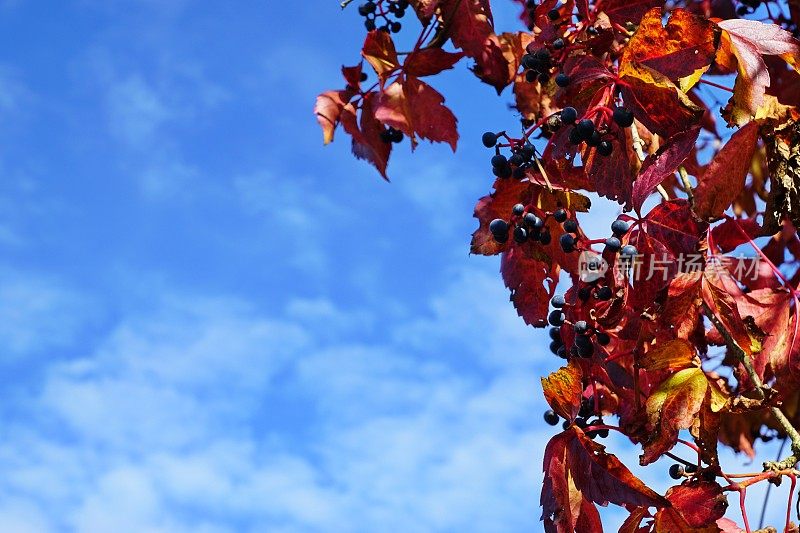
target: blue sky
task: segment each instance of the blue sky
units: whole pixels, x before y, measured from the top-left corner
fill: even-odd
[[[537,377],[559,367],[543,335],[518,320],[498,275],[498,260],[467,255],[473,203],[490,188],[486,154],[478,142],[481,131],[513,125],[507,99],[471,79],[465,64],[434,81],[461,120],[462,145],[456,157],[445,147],[422,146],[412,158],[403,144],[389,167],[395,182],[386,185],[369,166],[352,158],[345,137],[325,148],[311,110],[316,93],[341,86],[339,65],[356,62],[362,31],[354,9],[341,14],[336,1],[206,3],[170,0],[45,2],[0,1],[0,331],[2,390],[0,397],[0,531],[165,532],[288,531],[537,531],[541,452],[552,430],[540,420],[545,407]],[[664,464],[642,474],[659,488],[669,487]],[[636,450],[608,439],[626,462],[636,465]],[[512,28],[515,13],[499,8],[497,24]],[[594,223],[614,213],[614,206],[600,206]]]

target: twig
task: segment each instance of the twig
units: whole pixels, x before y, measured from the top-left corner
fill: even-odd
[[[678,169],[684,188],[687,194],[688,199],[690,203],[693,202],[693,189],[687,172],[684,166],[680,166]]]
[[[771,489],[773,483],[769,483],[767,487],[763,503],[759,521],[759,528],[763,528],[764,526],[765,517]],[[783,453],[787,439],[788,438],[783,438],[775,460],[779,461]]]
[[[340,3],[340,7],[343,9],[345,9],[348,5],[354,1],[355,0],[344,0]]]
[[[702,307],[705,315],[720,333],[729,348],[742,364],[755,387],[755,391],[760,400],[766,398],[765,391],[770,388],[765,386],[756,372],[748,355],[735,340],[732,335],[715,315],[707,304],[703,302]],[[763,463],[764,471],[775,471],[793,468],[800,458],[800,434],[780,409],[774,406],[769,408],[773,415],[791,440],[792,444],[791,448],[792,452],[790,456],[780,461],[767,461]]]

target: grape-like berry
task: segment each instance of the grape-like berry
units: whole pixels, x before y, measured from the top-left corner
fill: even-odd
[[[487,148],[491,148],[496,146],[497,142],[497,134],[490,132],[485,132],[482,137],[482,142]]]
[[[547,410],[544,414],[544,419],[547,424],[554,426],[558,424],[559,420],[559,416],[552,410]]]

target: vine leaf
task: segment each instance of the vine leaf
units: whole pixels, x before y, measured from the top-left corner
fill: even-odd
[[[639,212],[646,198],[650,195],[657,185],[676,172],[678,168],[689,156],[694,148],[701,128],[697,126],[683,132],[680,132],[667,140],[657,153],[648,155],[644,162],[633,186],[632,195],[632,205]]]
[[[728,63],[730,55],[735,56],[738,74],[734,87],[734,93],[729,103],[730,109],[730,123],[741,125],[755,117],[764,100],[766,89],[771,83],[770,75],[763,57],[765,55],[781,56],[793,69],[798,70],[800,58],[800,42],[793,38],[791,33],[774,24],[766,24],[759,21],[742,19],[733,19],[719,22],[719,26],[724,32],[720,49],[724,52],[717,57],[723,64]]]
[[[758,126],[756,122],[750,122],[734,133],[726,144],[713,158],[703,174],[699,177],[697,186],[694,191],[694,210],[698,217],[704,220],[719,218],[741,192],[745,184],[745,179],[749,171],[756,148],[758,137]]]
[[[552,373],[547,377],[541,379],[545,399],[557,414],[563,418],[572,421],[577,417],[580,408],[583,390],[582,381],[583,374],[579,365],[575,360],[570,360],[568,365]]]
[[[543,467],[545,475],[541,498],[543,513],[542,517],[548,531],[573,532],[581,516],[585,514],[586,504],[594,508],[593,504],[606,505],[610,503],[622,506],[641,507],[663,507],[669,505],[668,501],[648,487],[622,464],[616,456],[605,452],[605,447],[591,440],[578,428],[574,426],[551,438],[545,450]],[[580,529],[584,531],[597,531],[598,529]]]
[[[673,508],[691,528],[700,528],[711,526],[724,515],[728,505],[727,499],[718,483],[710,481],[690,480],[680,485],[672,487],[666,493],[666,499],[671,503]]]
[[[637,61],[665,75],[674,83],[678,84],[683,92],[687,91],[712,64],[720,38],[720,28],[707,19],[680,8],[672,11],[666,25],[662,27],[662,17],[661,6],[648,11],[641,20],[637,29],[624,51],[620,61]]]

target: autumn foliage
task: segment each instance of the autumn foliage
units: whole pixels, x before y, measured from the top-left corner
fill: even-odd
[[[385,179],[392,150],[406,138],[414,150],[422,139],[458,148],[457,119],[429,78],[466,61],[477,78],[514,98],[514,129],[488,124],[483,140],[494,176],[493,192],[478,200],[474,214],[479,224],[470,244],[473,255],[501,255],[501,274],[519,316],[532,327],[551,326],[552,352],[565,360],[564,366],[541,380],[552,422],[563,423],[545,448],[542,522],[546,531],[603,531],[597,506],[620,505],[630,513],[621,532],[752,531],[744,505],[748,485],[791,482],[786,523],[774,526],[797,532],[790,520],[800,447],[800,290],[800,238],[800,43],[796,39],[800,10],[798,2],[613,0],[518,1],[522,31],[497,32],[489,0],[370,0],[358,7],[367,28],[359,63],[342,69],[344,89],[322,92],[314,107],[326,144],[342,133],[350,137],[353,155],[372,164]],[[648,465],[666,455],[675,461],[675,485],[662,495],[648,487],[598,441],[612,431],[620,432],[640,447],[640,465]],[[759,443],[775,437],[788,440],[786,459],[765,462],[763,471],[740,476],[726,471],[717,456],[720,445],[755,458]],[[580,220],[591,208],[591,196],[618,203],[621,213],[608,232],[580,227]],[[743,511],[739,525],[724,517],[730,493]],[[412,48],[399,51],[392,35],[400,31],[418,36]],[[468,149],[483,149],[475,138]]]

